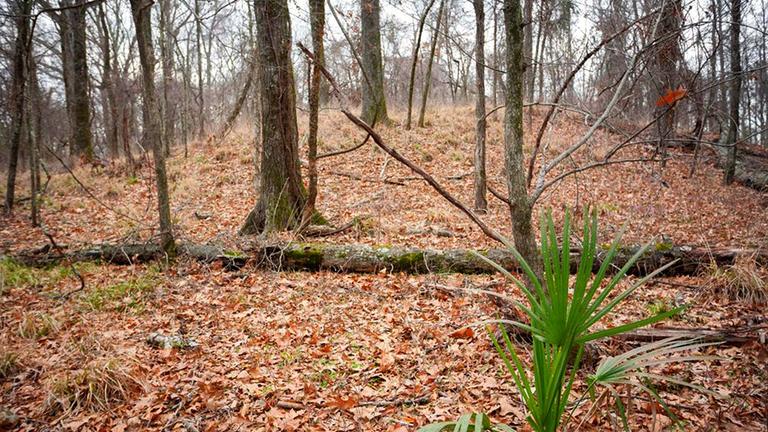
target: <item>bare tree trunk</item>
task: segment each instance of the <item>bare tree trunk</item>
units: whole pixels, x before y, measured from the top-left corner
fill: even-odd
[[[504,9],[507,53],[506,82],[506,105],[504,135],[505,151],[505,166],[512,224],[513,240],[518,251],[537,273],[541,273],[540,258],[532,226],[532,207],[527,193],[526,178],[523,166],[524,159],[523,150],[524,137],[523,132],[524,45],[520,0],[504,0]]]
[[[477,212],[484,214],[487,210],[486,187],[486,120],[485,97],[485,73],[484,31],[485,25],[484,0],[473,0],[476,21],[475,63],[476,79],[476,105],[475,109],[476,125],[476,143],[474,157],[474,207]]]
[[[711,40],[712,50],[709,61],[710,77],[710,82],[709,84],[711,87],[708,93],[708,112],[717,106],[717,87],[715,83],[717,79],[717,47],[721,42],[718,37],[718,21],[719,17],[718,12],[718,0],[712,0],[710,7],[710,11],[712,15],[712,19]],[[719,125],[718,114],[713,115],[709,115],[707,121],[708,119],[709,130],[714,132],[716,123]]]
[[[72,109],[72,147],[74,155],[82,157],[85,161],[92,161],[94,156],[93,149],[91,125],[91,112],[89,92],[90,77],[88,72],[86,22],[86,0],[76,0],[78,7],[66,10],[64,14],[68,17],[71,34],[72,72],[72,94],[73,98]]]
[[[15,5],[16,36],[14,50],[11,100],[12,104],[12,112],[11,137],[9,155],[6,193],[5,200],[5,213],[10,214],[14,205],[18,155],[21,142],[24,120],[24,98],[26,83],[26,69],[25,64],[28,53],[29,25],[29,16],[32,4],[32,0],[16,0]]]
[[[525,92],[525,97],[529,100],[533,100],[534,86],[535,81],[534,77],[535,71],[533,55],[533,0],[524,0],[524,54],[524,60]]]
[[[161,247],[171,257],[175,256],[176,248],[173,233],[164,152],[162,145],[162,127],[157,104],[155,88],[155,60],[151,28],[151,3],[147,3],[143,0],[131,0],[131,6],[136,32],[142,75],[143,91],[144,129],[143,133],[145,146],[151,146],[152,150],[157,186]]]
[[[668,91],[675,90],[679,77],[678,68],[682,60],[682,56],[679,45],[682,12],[680,0],[662,0],[665,7],[660,11],[662,15],[659,25],[661,42],[655,48],[654,57],[655,74],[659,93],[658,97],[663,97]],[[667,151],[667,141],[675,136],[675,108],[664,104],[657,107],[655,115],[661,117],[658,122],[658,151],[661,156],[663,166],[665,166]]]
[[[325,22],[324,0],[309,0],[311,33],[314,55],[314,61],[312,69],[309,92],[309,120],[308,143],[308,174],[309,178],[307,199],[303,211],[301,225],[305,226],[309,224],[316,212],[317,185],[318,181],[317,162],[318,120],[320,103],[321,83],[323,79],[321,69],[324,65],[324,46],[323,42]]]
[[[498,106],[498,89],[499,75],[498,71],[499,67],[498,56],[498,43],[497,39],[498,23],[498,16],[497,1],[495,0],[493,2],[493,68],[492,77],[493,75],[492,88],[492,106]]]
[[[432,69],[436,52],[437,43],[440,32],[440,28],[441,24],[445,1],[446,0],[441,0],[438,11],[436,22],[432,37],[430,53],[427,63],[426,73],[424,79],[424,89],[422,93],[421,107],[420,108],[418,122],[418,126],[423,128],[424,126],[426,106],[430,90],[432,78]]]
[[[202,21],[200,5],[200,0],[194,0],[194,8],[196,27],[197,72],[198,84],[198,119],[199,123],[198,138],[203,140],[205,137],[205,103],[202,66],[203,65],[202,54],[203,47],[202,44]]]
[[[383,66],[381,49],[380,20],[380,7],[379,0],[360,0],[361,10],[362,66],[365,70],[370,80],[370,84],[364,82],[362,86],[362,110],[361,117],[367,124],[378,123],[389,123],[387,111],[383,80]]]
[[[32,225],[36,227],[40,225],[38,195],[41,191],[40,184],[40,176],[39,169],[40,163],[39,150],[42,139],[42,128],[41,97],[39,83],[37,76],[37,66],[32,55],[28,55],[26,60],[28,80],[27,92],[28,96],[26,107],[25,119],[27,131],[30,165],[30,186],[31,217]]]
[[[295,86],[291,56],[291,28],[287,0],[254,0],[259,57],[258,65],[261,106],[261,149],[260,190],[258,202],[249,214],[239,234],[252,234],[293,228],[299,224],[306,197],[300,171],[297,135]]]
[[[176,139],[176,133],[175,129],[176,119],[176,104],[175,99],[171,93],[173,84],[175,80],[174,75],[174,71],[173,26],[171,19],[172,4],[171,0],[162,0],[160,3],[160,36],[159,40],[161,56],[161,60],[163,79],[163,102],[162,106],[163,122],[163,135],[164,151],[166,157],[170,155],[170,148],[174,143]]]
[[[418,56],[421,45],[421,41],[424,25],[429,12],[434,4],[435,0],[430,0],[430,1],[425,8],[419,19],[416,37],[414,43],[412,59],[409,77],[408,98],[407,117],[405,130],[411,130],[411,125],[413,102],[413,97],[415,78],[416,68],[418,60]]]
[[[740,42],[741,10],[741,0],[731,0],[730,47],[731,78],[729,108],[729,122],[727,140],[725,171],[723,179],[723,183],[727,185],[732,183],[735,175],[738,132],[740,125],[740,104],[742,81]]]
[[[110,35],[103,4],[98,4],[98,13],[102,51],[102,84],[106,93],[108,116],[104,115],[107,140],[107,145],[111,158],[116,159],[119,155],[119,146],[118,131],[119,117],[116,102],[114,76],[111,53]]]

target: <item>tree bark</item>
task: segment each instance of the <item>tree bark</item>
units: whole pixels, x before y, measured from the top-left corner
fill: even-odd
[[[379,0],[360,0],[361,13],[362,65],[370,79],[370,83],[363,81],[362,86],[362,108],[361,117],[367,124],[389,124],[383,80],[384,76],[381,47],[380,22],[380,5]]]
[[[325,28],[325,19],[324,0],[309,0],[311,33],[314,55],[310,81],[309,98],[309,113],[308,150],[308,174],[309,178],[307,199],[303,211],[301,225],[305,226],[312,220],[315,210],[318,189],[317,156],[318,124],[322,75],[321,68],[324,68],[324,44],[323,40]]]
[[[517,250],[538,274],[542,273],[539,253],[532,227],[532,205],[527,194],[526,178],[523,165],[524,161],[523,146],[524,141],[523,128],[524,44],[522,25],[522,13],[519,0],[504,0],[504,13],[507,51],[506,84],[506,101],[504,133],[505,155],[505,165],[513,238]]]
[[[677,89],[679,78],[678,68],[682,61],[682,55],[679,44],[681,33],[681,24],[683,12],[680,0],[663,0],[664,8],[659,12],[662,16],[659,22],[659,42],[654,51],[654,74],[657,81],[658,97],[663,97],[668,91]],[[662,166],[665,166],[667,151],[667,141],[675,136],[675,108],[664,104],[656,108],[655,116],[662,116],[658,121],[658,146],[657,151],[660,155],[662,160]]]
[[[533,0],[524,0],[524,53],[523,51],[524,59],[525,96],[529,101],[533,101],[534,86],[535,82],[534,75],[535,69],[533,65]]]
[[[194,9],[196,28],[196,43],[197,65],[198,97],[198,119],[199,123],[198,136],[201,140],[205,138],[205,102],[202,66],[203,62],[202,57],[202,52],[203,48],[202,41],[202,21],[200,5],[200,0],[194,0]]]
[[[486,120],[485,97],[485,56],[484,31],[485,27],[484,0],[474,0],[473,4],[475,13],[476,35],[475,69],[476,73],[476,104],[475,108],[476,128],[476,142],[474,156],[474,209],[480,213],[485,213],[487,209],[486,186],[487,182],[486,175]]]
[[[407,117],[405,130],[411,130],[411,125],[413,102],[413,94],[414,90],[416,69],[423,31],[424,25],[429,12],[434,4],[435,0],[430,0],[430,1],[425,8],[419,19],[416,36],[414,43],[412,59],[409,77],[408,98]]]
[[[143,135],[145,146],[151,147],[153,156],[158,198],[158,208],[160,227],[160,238],[162,250],[168,255],[172,257],[177,253],[173,235],[164,152],[162,144],[162,128],[156,99],[154,66],[155,60],[151,28],[151,2],[147,3],[143,0],[130,0],[135,27],[142,74],[143,92],[144,128]]]
[[[120,121],[116,102],[115,87],[115,74],[113,69],[109,28],[107,22],[103,4],[98,4],[98,10],[99,26],[101,42],[102,56],[102,81],[103,91],[106,92],[107,106],[107,111],[104,116],[105,124],[107,145],[111,157],[115,159],[119,157],[119,140],[118,125]]]
[[[740,45],[741,3],[739,0],[731,0],[731,7],[730,40],[730,59],[731,77],[729,101],[729,123],[726,142],[726,159],[725,161],[723,183],[729,186],[735,179],[737,147],[738,131],[740,125],[740,104],[742,80]]]
[[[261,107],[261,164],[258,202],[239,231],[243,235],[288,229],[299,225],[306,198],[300,170],[297,132],[295,87],[291,55],[291,28],[287,0],[255,0],[254,4],[256,20],[259,57],[259,80]]]
[[[5,211],[8,215],[12,211],[14,203],[18,157],[22,136],[25,106],[24,98],[26,83],[26,61],[28,54],[29,25],[29,16],[32,4],[32,0],[16,0],[14,8],[17,14],[16,19],[16,35],[12,71],[12,89],[11,98],[12,114],[11,135],[8,164],[7,183],[5,201]]]
[[[438,10],[437,17],[432,37],[430,51],[430,55],[427,62],[427,67],[424,79],[424,88],[422,95],[418,121],[418,126],[422,128],[425,126],[425,113],[431,85],[432,77],[432,69],[436,52],[436,50],[444,8],[445,0],[441,0]]]
[[[71,32],[71,39],[72,89],[73,100],[71,105],[72,135],[71,149],[74,156],[78,156],[89,162],[94,159],[91,124],[90,89],[90,79],[88,70],[87,51],[86,18],[86,0],[76,0],[77,7],[63,11],[64,15],[69,22],[69,28]]]
[[[172,87],[175,81],[174,74],[175,60],[173,46],[173,23],[171,19],[172,8],[172,4],[171,0],[160,0],[160,37],[159,42],[160,46],[163,84],[163,101],[162,108],[163,136],[164,152],[166,157],[170,155],[170,148],[175,143],[176,137],[176,129],[175,131],[177,109],[175,99],[172,93]]]

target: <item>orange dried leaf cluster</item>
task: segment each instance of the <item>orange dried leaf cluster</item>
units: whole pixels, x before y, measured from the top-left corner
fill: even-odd
[[[656,104],[657,107],[670,106],[674,105],[677,102],[682,99],[687,95],[687,90],[681,86],[676,89],[668,89],[666,93],[657,99]]]

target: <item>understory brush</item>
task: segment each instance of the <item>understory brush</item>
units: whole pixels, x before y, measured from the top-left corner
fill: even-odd
[[[626,430],[629,425],[618,386],[633,386],[647,393],[662,406],[666,406],[649,382],[663,381],[711,393],[703,388],[674,377],[653,373],[650,369],[670,363],[713,359],[711,356],[699,356],[681,353],[713,345],[702,341],[671,338],[644,345],[623,354],[603,359],[593,374],[586,377],[587,390],[573,402],[571,393],[578,378],[586,344],[619,335],[660,321],[680,313],[681,308],[664,308],[646,318],[611,327],[598,325],[610,315],[621,314],[621,303],[647,281],[670,266],[673,262],[659,268],[621,290],[616,289],[629,270],[649,250],[650,243],[639,250],[611,277],[606,276],[620,247],[621,232],[604,255],[598,255],[598,233],[596,212],[584,215],[581,253],[575,277],[570,274],[571,247],[570,216],[566,211],[560,245],[551,212],[541,222],[540,251],[543,273],[540,278],[511,244],[506,244],[527,277],[528,283],[523,283],[498,264],[481,255],[476,255],[500,271],[519,288],[527,300],[525,304],[512,298],[504,298],[523,312],[528,321],[497,320],[491,323],[502,324],[499,338],[489,326],[488,333],[527,410],[526,421],[535,432],[553,432],[565,428],[576,408],[589,398],[595,404],[596,389],[601,387],[611,396]],[[512,431],[508,425],[492,424],[488,416],[481,413],[463,415],[459,420],[425,426],[419,432],[437,432],[448,430],[456,432]],[[519,354],[505,327],[510,326],[532,335],[530,362]],[[602,259],[598,270],[593,276],[592,269],[597,259]]]

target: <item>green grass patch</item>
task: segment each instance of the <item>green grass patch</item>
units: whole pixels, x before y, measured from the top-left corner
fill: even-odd
[[[144,311],[144,302],[160,281],[159,273],[157,269],[151,268],[144,274],[109,285],[96,287],[82,297],[82,301],[85,306],[91,310],[96,311],[100,311],[108,309],[113,309],[122,312],[129,310],[138,313]]]
[[[58,265],[42,268],[38,268],[24,265],[9,258],[2,258],[0,261],[0,294],[4,294],[13,288],[45,288],[54,286],[63,280],[74,276],[74,272],[72,266],[66,265]],[[73,265],[81,274],[91,272],[97,265],[93,263],[77,263]]]

